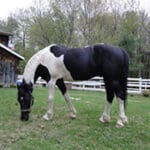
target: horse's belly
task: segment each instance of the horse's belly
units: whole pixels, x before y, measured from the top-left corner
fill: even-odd
[[[66,68],[65,66],[62,66],[61,70],[60,68],[61,73],[60,71],[61,78],[62,78],[67,81],[73,81],[73,79],[70,73]]]

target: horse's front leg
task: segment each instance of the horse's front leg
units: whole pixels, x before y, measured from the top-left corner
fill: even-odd
[[[76,110],[72,103],[71,102],[69,94],[66,92],[64,95],[65,101],[66,101],[68,106],[70,110],[70,117],[71,119],[75,119],[76,117]]]
[[[47,120],[52,119],[53,115],[53,102],[55,91],[55,85],[56,81],[51,79],[48,84],[49,91],[48,94],[48,100],[49,104],[48,105],[48,109],[46,113],[43,117],[46,121]]]
[[[64,97],[70,111],[70,117],[73,119],[77,118],[76,117],[76,110],[72,103],[71,102],[70,97],[67,91],[67,89],[63,80],[64,79],[59,79],[59,81],[58,79],[56,83],[61,92]]]

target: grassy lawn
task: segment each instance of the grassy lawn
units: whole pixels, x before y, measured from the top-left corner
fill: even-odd
[[[105,93],[97,92],[75,91],[69,91],[71,97],[75,98],[77,99],[71,99],[77,111],[77,119],[73,120],[69,119],[69,111],[67,106],[64,100],[59,91],[56,91],[55,101],[54,108],[54,115],[53,120],[49,121],[45,121],[41,118],[46,111],[48,102],[47,97],[48,92],[46,88],[36,88],[33,94],[35,98],[35,102],[32,108],[32,111],[30,115],[30,120],[27,122],[20,122],[20,115],[19,106],[16,99],[17,93],[16,89],[0,89],[0,150],[150,150],[150,98],[145,98],[141,96],[137,95],[133,96],[128,96],[127,115],[129,119],[129,124],[124,128],[118,129],[114,127],[116,123],[118,115],[118,104],[115,98],[112,108],[111,115],[111,122],[108,124],[101,124],[98,120],[102,113],[104,108],[105,100]]]

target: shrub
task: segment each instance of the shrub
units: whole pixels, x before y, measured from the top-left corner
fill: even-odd
[[[0,84],[0,88],[3,88],[3,84],[1,82]]]
[[[16,88],[16,84],[12,84],[11,83],[10,88]]]

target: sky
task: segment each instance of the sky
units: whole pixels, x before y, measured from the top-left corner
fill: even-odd
[[[31,6],[35,0],[0,0],[0,19],[6,19],[10,14],[15,12],[17,9],[22,8],[27,8]],[[150,17],[150,0],[139,0],[141,5],[140,4],[140,8],[144,9],[149,15]]]
[[[140,5],[141,3],[140,7],[146,11],[149,15],[150,17],[150,0],[140,0]]]
[[[13,13],[18,9],[22,8],[26,8],[30,7],[33,3],[33,0],[0,0],[0,19],[5,19],[12,13]]]

